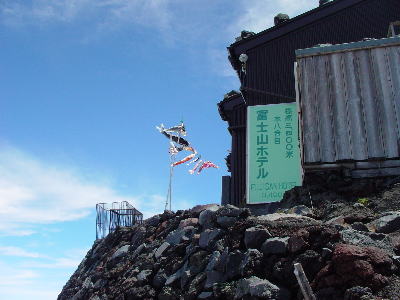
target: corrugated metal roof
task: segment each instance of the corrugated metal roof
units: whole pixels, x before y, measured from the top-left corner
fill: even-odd
[[[314,48],[315,55],[311,55],[310,50],[304,51],[299,51],[298,63],[300,91],[301,118],[302,122],[304,164],[325,163],[334,163],[340,161],[360,161],[374,159],[391,159],[400,157],[400,38],[362,42],[353,44],[352,50],[350,44],[319,48]]]
[[[246,74],[238,67],[243,95],[248,105],[268,104],[288,102],[292,102],[295,97],[293,71],[293,64],[296,59],[295,49],[302,49],[325,43],[336,44],[349,43],[367,38],[386,38],[390,21],[400,19],[400,9],[399,0],[363,0],[354,5],[318,20],[309,17],[308,24],[290,32],[252,48],[245,52],[248,57],[246,64]]]
[[[325,45],[304,49],[300,49],[295,51],[297,58],[308,56],[314,56],[320,54],[325,54],[337,52],[352,51],[362,49],[368,49],[374,47],[381,47],[400,44],[400,37],[388,37],[390,38],[378,39],[368,39],[368,40],[349,43],[345,43],[336,45]]]
[[[330,15],[334,14],[341,10],[345,9],[356,4],[367,0],[336,0],[321,6],[318,6],[318,1],[314,0],[317,7],[313,9],[295,17],[285,22],[262,31],[254,35],[231,44],[228,48],[232,54],[240,55],[250,49],[256,47],[269,41],[284,35],[316,21],[325,18]]]

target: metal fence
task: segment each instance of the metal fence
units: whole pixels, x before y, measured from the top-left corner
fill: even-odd
[[[111,205],[106,203],[100,203],[96,204],[96,210],[97,214],[96,219],[96,239],[101,239],[105,237],[110,233],[114,231],[120,227],[129,227],[138,224],[142,223],[143,219],[143,214],[136,209],[126,201],[121,202],[113,202]]]

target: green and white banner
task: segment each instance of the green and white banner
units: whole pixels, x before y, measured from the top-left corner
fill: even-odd
[[[253,106],[249,106],[247,112],[247,195],[246,199],[248,204],[256,204],[280,201],[283,197],[284,192],[296,186],[302,185],[302,172],[300,154],[298,131],[298,116],[296,103],[285,103],[283,104],[276,104]]]

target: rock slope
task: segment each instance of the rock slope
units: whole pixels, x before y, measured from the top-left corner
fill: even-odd
[[[400,300],[400,186],[395,185],[383,190],[377,191],[369,197],[358,197],[355,192],[348,194],[317,187],[297,188],[287,193],[277,214],[254,216],[249,209],[231,206],[205,205],[174,213],[167,211],[131,228],[122,228],[95,243],[59,295],[58,300],[74,299],[107,300],[158,299],[162,300],[185,299],[273,299],[280,300],[303,299],[293,271],[293,263],[301,263],[318,300],[359,300],[381,299]]]

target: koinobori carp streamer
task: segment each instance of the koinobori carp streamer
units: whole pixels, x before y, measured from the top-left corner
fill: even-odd
[[[203,163],[199,169],[197,173],[198,174],[200,174],[201,171],[206,168],[216,168],[218,169],[219,167],[213,163],[209,161],[207,161]]]
[[[203,169],[212,167],[217,168],[219,167],[209,161],[200,160],[201,156],[197,152],[193,146],[185,139],[181,137],[187,135],[187,133],[183,122],[180,124],[169,128],[165,128],[164,124],[159,125],[161,126],[156,126],[157,130],[170,140],[169,153],[171,156],[171,158],[176,156],[179,152],[183,151],[187,151],[192,153],[182,159],[178,161],[171,164],[172,167],[174,167],[188,162],[187,166],[195,162],[195,166],[188,172],[193,175],[198,168],[198,175]]]

